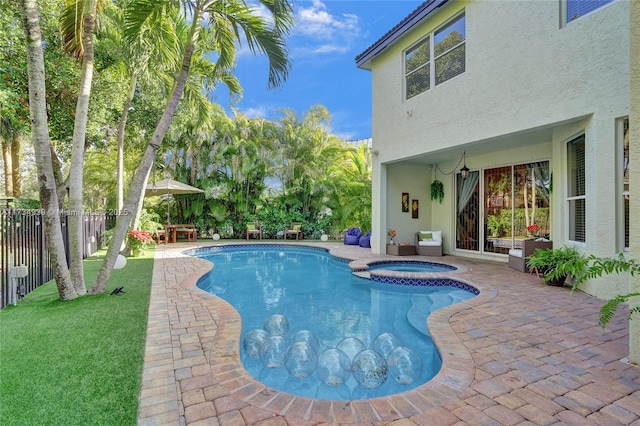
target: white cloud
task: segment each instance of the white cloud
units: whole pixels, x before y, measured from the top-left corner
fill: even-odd
[[[240,112],[245,115],[249,118],[267,118],[268,112],[267,113],[267,108],[263,106],[258,106],[260,107],[251,107],[244,109],[244,110]]]
[[[332,15],[327,9],[326,5],[320,0],[313,0],[309,8],[301,7],[297,10],[294,23],[293,37],[305,39],[302,46],[292,50],[299,53],[301,49],[308,54],[344,53],[350,50],[352,42],[361,36],[362,32],[358,16],[353,14]]]

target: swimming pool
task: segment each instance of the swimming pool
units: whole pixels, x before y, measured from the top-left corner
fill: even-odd
[[[474,297],[467,287],[458,288],[452,280],[434,287],[424,285],[398,286],[383,282],[375,282],[353,275],[345,260],[333,258],[324,249],[295,247],[282,245],[238,245],[198,249],[191,254],[210,260],[215,264],[213,270],[198,282],[198,287],[224,299],[237,309],[242,318],[241,359],[247,372],[262,383],[281,391],[318,399],[346,400],[363,399],[393,394],[417,387],[432,378],[440,369],[441,361],[426,328],[426,316],[436,309]],[[300,330],[309,330],[318,340],[317,357],[341,344],[342,339],[356,337],[368,349],[381,346],[375,338],[388,332],[400,339],[402,346],[419,354],[422,365],[421,374],[411,384],[401,384],[389,375],[380,386],[372,388],[362,384],[351,374],[346,381],[338,386],[328,386],[320,377],[319,371],[307,376],[293,374],[283,361],[278,368],[268,368],[259,356],[250,356],[242,343],[250,331],[263,328],[264,321],[275,313],[284,315],[289,325],[289,333],[279,344],[288,345],[288,340]],[[387,373],[393,373],[393,365],[388,365]]]
[[[457,268],[453,266],[441,263],[417,261],[385,261],[383,262],[370,262],[368,269],[369,271],[380,270],[389,270],[403,272],[451,272],[456,270]]]

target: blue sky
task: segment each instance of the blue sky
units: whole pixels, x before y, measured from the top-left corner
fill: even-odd
[[[381,37],[419,6],[423,1],[403,1],[315,0],[310,1],[294,1],[295,23],[288,44],[292,69],[285,85],[273,90],[267,90],[268,65],[263,57],[251,55],[248,51],[240,50],[235,71],[243,88],[243,98],[232,107],[249,117],[259,117],[276,121],[281,115],[279,111],[282,107],[292,108],[301,118],[313,105],[321,104],[327,107],[332,118],[330,131],[345,140],[371,138],[371,72],[357,69],[354,58]],[[219,88],[213,100],[226,108],[230,115],[229,99],[225,89]]]

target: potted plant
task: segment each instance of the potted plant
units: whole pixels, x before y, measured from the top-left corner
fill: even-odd
[[[436,179],[431,184],[431,200],[436,200],[441,204],[442,204],[444,197],[444,186],[442,182]]]
[[[149,232],[142,230],[130,230],[127,234],[127,245],[132,251],[133,256],[137,257],[144,254],[144,249],[149,245],[155,243],[153,236]]]
[[[563,247],[552,249],[537,249],[535,253],[527,259],[527,265],[530,270],[535,270],[544,275],[543,281],[549,285],[558,286],[563,286],[567,276],[578,277],[582,276],[588,264],[588,258],[582,254],[574,246],[561,246]]]

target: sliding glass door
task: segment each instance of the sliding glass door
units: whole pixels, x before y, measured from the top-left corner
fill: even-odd
[[[483,170],[483,180],[479,180],[480,172],[471,172],[466,179],[457,175],[457,248],[462,249],[507,254],[509,249],[521,247],[523,239],[548,236],[550,232],[549,209],[549,195],[551,183],[548,161],[505,166]]]

